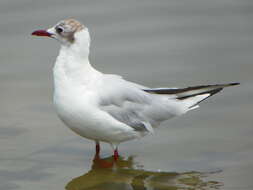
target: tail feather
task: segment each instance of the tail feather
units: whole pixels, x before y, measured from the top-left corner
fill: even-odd
[[[169,88],[162,88],[148,89],[144,91],[155,94],[166,95],[174,95],[176,99],[181,100],[187,103],[188,107],[188,108],[193,109],[201,102],[212,96],[217,93],[221,91],[223,88],[231,86],[239,85],[241,83],[227,83],[229,84],[224,84],[206,85],[196,86],[178,89],[174,88],[173,89]]]
[[[187,101],[196,97],[201,98],[195,101],[193,101],[193,104],[189,106],[189,108],[193,108],[199,104],[201,102],[212,96],[217,93],[221,91],[224,88],[218,88],[216,89],[204,92],[201,93],[196,95],[196,94],[191,95],[179,98],[177,98],[181,100],[185,100]],[[205,96],[200,96],[202,95],[207,95]]]

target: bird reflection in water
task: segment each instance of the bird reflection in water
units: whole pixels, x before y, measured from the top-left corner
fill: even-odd
[[[211,181],[207,181],[203,179],[208,175],[208,173],[192,172],[179,173],[173,172],[147,171],[138,166],[134,161],[134,158],[132,157],[125,158],[121,157],[115,162],[113,156],[104,158],[101,158],[96,154],[93,160],[93,163],[90,171],[81,176],[75,178],[70,181],[66,186],[66,190],[119,190],[117,189],[124,190],[194,190],[217,189],[221,186],[221,182]]]

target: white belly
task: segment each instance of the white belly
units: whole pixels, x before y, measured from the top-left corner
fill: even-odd
[[[124,124],[115,120],[109,115],[92,104],[92,100],[87,95],[83,96],[75,96],[72,94],[66,94],[63,96],[58,96],[56,93],[54,97],[54,102],[58,115],[63,122],[72,130],[76,133],[83,137],[94,140],[102,141],[112,143],[118,143],[140,137],[140,134]]]
[[[97,81],[99,81],[100,74],[91,69],[87,71],[78,70],[78,72],[71,73],[62,62],[56,64],[54,71],[54,102],[58,115],[63,122],[72,130],[81,136],[89,139],[108,142],[111,143],[118,143],[140,137],[140,134],[134,130],[130,127],[114,119],[110,115],[103,111],[98,107],[99,98],[96,92],[97,85]]]

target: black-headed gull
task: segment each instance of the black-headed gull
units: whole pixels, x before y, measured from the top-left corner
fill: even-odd
[[[121,76],[101,73],[92,67],[89,61],[90,37],[88,28],[76,20],[70,19],[61,21],[51,28],[46,30],[38,30],[33,32],[32,35],[50,37],[58,40],[61,44],[60,51],[53,69],[54,77],[54,103],[58,114],[61,120],[72,130],[81,136],[96,141],[96,153],[99,153],[100,147],[99,143],[100,141],[109,143],[113,147],[115,161],[118,157],[118,152],[117,147],[122,142],[142,137],[153,132],[153,128],[156,128],[161,122],[183,114],[198,107],[199,103],[222,90],[225,86],[226,87],[240,84],[238,83],[207,85],[197,86],[185,88],[150,88],[124,80]]]

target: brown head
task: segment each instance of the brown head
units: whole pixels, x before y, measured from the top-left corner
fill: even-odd
[[[67,19],[59,22],[54,26],[53,27],[46,30],[37,30],[32,33],[32,35],[40,36],[44,36],[49,37],[56,39],[62,43],[63,44],[72,44],[75,42],[76,38],[76,34],[81,31],[86,30],[88,31],[88,29],[82,24],[78,21],[74,19]]]

